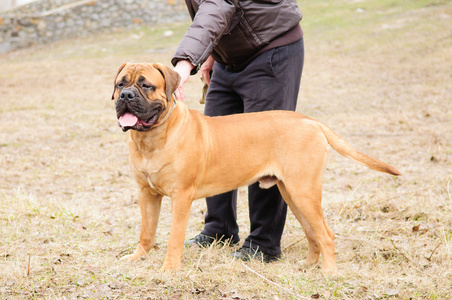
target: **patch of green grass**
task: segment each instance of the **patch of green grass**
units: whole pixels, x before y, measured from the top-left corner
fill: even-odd
[[[349,31],[355,32],[357,30],[364,31],[359,26],[369,26],[384,22],[384,20],[412,10],[445,4],[449,1],[445,0],[373,0],[357,1],[349,0],[327,1],[299,1],[298,2],[304,16],[302,23],[304,28],[310,31],[326,31],[341,32],[338,38],[347,37]]]
[[[435,30],[444,21],[440,18],[433,18],[427,22],[419,20],[419,16],[412,15],[412,11],[417,11],[434,6],[440,6],[448,2],[444,0],[417,0],[413,1],[407,0],[400,1],[396,0],[370,0],[362,1],[340,0],[338,1],[299,1],[304,17],[301,23],[304,30],[306,42],[312,41],[309,47],[317,48],[317,41],[312,39],[322,39],[332,44],[331,51],[344,51],[355,55],[367,49],[379,49],[379,51],[386,51],[389,55],[393,50],[402,53],[407,52],[407,55],[412,55],[420,47],[418,40],[405,39],[403,48],[399,47],[401,37],[408,33],[420,35],[428,35],[430,30]]]

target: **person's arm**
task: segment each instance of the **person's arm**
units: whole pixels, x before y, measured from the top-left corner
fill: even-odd
[[[212,50],[216,45],[227,27],[236,10],[238,0],[203,0],[200,4],[194,16],[193,21],[188,30],[182,39],[171,61],[174,67],[179,60],[188,60],[199,69],[201,65],[209,57]]]
[[[209,56],[207,60],[203,63],[200,69],[202,77],[203,77],[205,81],[208,85],[210,84],[210,80],[211,72],[213,68],[214,62],[214,58],[213,60],[212,56]]]
[[[201,66],[210,56],[210,54],[227,27],[229,22],[235,13],[238,0],[203,0],[200,4],[194,17],[193,22],[184,36],[177,49],[171,61],[176,70],[181,76],[181,80],[178,88],[176,92],[176,96],[183,101],[183,88],[190,75],[196,73]]]
[[[183,101],[184,94],[183,89],[185,84],[188,80],[191,73],[191,71],[194,67],[189,60],[181,60],[177,62],[177,63],[174,69],[181,77],[179,85],[175,92],[178,100]],[[200,69],[202,76],[207,84],[210,85],[210,78],[211,72],[213,68],[214,60],[210,55],[207,60],[203,63]]]
[[[179,84],[179,85],[175,92],[177,100],[182,101],[184,100],[184,94],[183,89],[185,84],[188,80],[190,76],[191,72],[194,67],[192,63],[188,60],[179,60],[176,65],[174,69],[174,71],[178,72],[181,78]]]

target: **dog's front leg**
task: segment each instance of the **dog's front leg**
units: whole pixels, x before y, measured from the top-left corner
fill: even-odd
[[[167,248],[167,254],[162,268],[163,270],[178,269],[182,268],[181,267],[182,254],[183,252],[185,235],[188,223],[192,201],[194,200],[190,193],[185,193],[172,197],[172,216],[170,232]]]
[[[162,197],[163,196],[159,195],[153,194],[149,188],[141,188],[138,196],[142,219],[141,221],[140,242],[134,254],[123,257],[130,261],[134,261],[148,253],[154,245],[156,232],[161,205]]]

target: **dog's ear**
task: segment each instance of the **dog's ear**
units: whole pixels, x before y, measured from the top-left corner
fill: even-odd
[[[128,63],[125,63],[121,65],[117,72],[117,75],[115,76],[114,83],[114,88],[111,100],[114,100],[114,95],[116,91],[116,81],[119,74],[124,68],[127,64]]]
[[[161,73],[164,78],[165,82],[165,91],[167,99],[167,101],[171,101],[171,94],[174,93],[178,86],[181,78],[179,74],[175,71],[161,64],[157,63],[151,65],[158,70]]]

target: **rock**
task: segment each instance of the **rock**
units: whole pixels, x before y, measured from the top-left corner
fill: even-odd
[[[168,5],[167,1],[157,0],[148,0],[143,4],[143,0],[126,0],[122,1],[112,0],[83,1],[65,0],[40,0],[28,4],[6,12],[0,12],[0,53],[7,52],[36,43],[48,43],[53,41],[82,36],[88,32],[95,33],[118,28],[127,28],[140,27],[148,24],[152,25],[158,23],[170,23],[189,19],[185,9],[183,0],[174,0],[177,5]],[[165,18],[155,17],[155,11],[159,11],[159,15]]]

